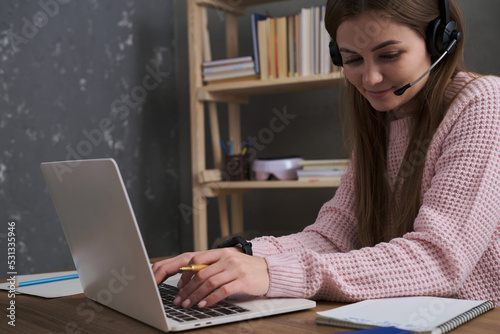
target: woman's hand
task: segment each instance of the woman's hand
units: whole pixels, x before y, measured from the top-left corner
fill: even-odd
[[[243,293],[255,296],[261,296],[266,294],[269,288],[269,275],[266,261],[262,258],[247,255],[242,253],[237,247],[217,249],[196,253],[186,253],[173,258],[158,262],[152,266],[156,281],[159,285],[166,277],[176,274],[180,267],[192,264],[209,264],[208,267],[198,272],[192,272],[188,271],[183,273],[178,284],[180,291],[173,303],[187,308],[196,304],[200,307],[208,307],[229,296],[236,293]]]

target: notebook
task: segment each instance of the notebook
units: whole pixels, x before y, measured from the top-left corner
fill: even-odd
[[[430,333],[435,334],[448,332],[495,307],[493,301],[476,301],[423,296],[421,297],[408,297],[367,300],[330,310],[317,313],[316,323],[321,324],[352,328],[394,327],[404,330],[420,333]]]
[[[311,308],[316,306],[314,301],[303,299],[281,298],[272,299],[256,298],[240,301],[223,302],[213,308],[211,314],[203,314],[202,310],[195,307],[188,310],[189,315],[181,314],[184,309],[173,306],[172,300],[176,293],[176,286],[179,276],[170,278],[159,287],[155,282],[148,256],[122,179],[116,162],[112,159],[86,160],[42,163],[41,168],[65,234],[85,295],[91,299],[163,331],[178,331],[256,318]],[[174,316],[166,316],[167,311]],[[169,224],[177,224],[173,221]]]

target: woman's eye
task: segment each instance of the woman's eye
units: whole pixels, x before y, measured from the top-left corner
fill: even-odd
[[[347,58],[344,62],[345,65],[353,64],[358,62],[361,61],[361,58],[357,57],[355,58]]]
[[[385,54],[381,55],[381,58],[388,60],[396,59],[396,58],[400,56],[400,52],[396,52],[396,53]]]

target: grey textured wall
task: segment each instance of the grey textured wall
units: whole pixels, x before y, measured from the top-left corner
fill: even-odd
[[[41,162],[69,159],[113,157],[120,166],[150,257],[175,253],[180,247],[178,209],[179,196],[178,121],[175,93],[174,24],[173,1],[138,0],[118,1],[107,0],[83,1],[57,0],[29,1],[14,0],[0,2],[0,224],[1,260],[6,258],[5,240],[8,220],[16,223],[16,268],[19,274],[69,269],[74,267],[62,230],[39,168]],[[4,277],[6,270],[1,270],[0,277]]]

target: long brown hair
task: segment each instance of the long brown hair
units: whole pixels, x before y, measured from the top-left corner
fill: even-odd
[[[432,70],[426,83],[419,93],[414,97],[418,111],[413,116],[413,126],[410,133],[410,141],[395,183],[391,185],[387,177],[387,155],[388,133],[390,118],[389,114],[376,111],[354,86],[346,80],[346,107],[349,141],[353,154],[355,182],[355,212],[361,246],[372,246],[378,243],[404,234],[413,230],[413,224],[421,205],[421,184],[425,158],[430,141],[446,113],[449,103],[444,97],[449,80],[458,72],[464,69],[463,55],[464,41],[461,41],[454,52],[449,55]],[[344,21],[358,16],[365,12],[369,12],[379,19],[389,19],[406,25],[415,30],[425,39],[428,24],[440,14],[437,0],[328,0],[326,6],[325,25],[331,37],[335,40],[338,27]],[[464,24],[463,17],[455,0],[450,0],[450,18],[458,23],[458,30],[464,33]],[[387,225],[390,214],[395,224],[391,229],[395,233],[391,233]],[[398,201],[393,197],[399,188]]]

